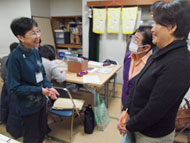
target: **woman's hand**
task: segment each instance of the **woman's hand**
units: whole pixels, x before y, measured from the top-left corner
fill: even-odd
[[[42,88],[42,94],[46,96],[48,96],[50,93],[48,89],[49,88]]]
[[[119,118],[118,117],[117,127],[121,135],[122,133],[123,135],[127,133],[126,125],[127,123],[128,113],[126,111],[122,111],[122,112]]]
[[[57,92],[57,90],[53,88],[49,88],[48,90],[50,94],[48,95],[52,98],[50,99],[56,100],[58,98],[56,97],[60,95],[59,92]]]
[[[55,94],[59,96],[60,95],[58,91],[54,88],[48,88],[49,91],[54,93]]]
[[[57,90],[53,88],[42,88],[42,94],[46,96],[50,96],[51,98],[51,99],[55,100],[58,98],[56,97],[60,95],[57,91]]]

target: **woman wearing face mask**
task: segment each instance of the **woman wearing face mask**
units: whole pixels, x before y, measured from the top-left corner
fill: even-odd
[[[137,29],[135,33],[129,41],[128,46],[127,44],[127,49],[129,49],[129,51],[125,56],[124,63],[123,80],[122,99],[122,105],[124,105],[131,90],[135,83],[137,76],[139,73],[143,68],[146,63],[147,59],[149,58],[152,53],[152,50],[151,50],[154,46],[152,42],[152,37],[151,26],[143,25]]]
[[[152,43],[152,34],[151,30],[152,26],[142,25],[135,31],[135,33],[128,42],[127,49],[130,51],[125,55],[124,64],[123,79],[122,98],[122,104],[123,106],[126,102],[128,98],[129,94],[134,86],[138,75],[145,65],[148,59],[151,55],[152,54],[152,50],[150,50],[156,46]],[[122,129],[125,128],[125,125],[120,123],[124,113],[123,114],[123,111],[118,120],[118,122],[117,126],[121,134],[122,134]]]

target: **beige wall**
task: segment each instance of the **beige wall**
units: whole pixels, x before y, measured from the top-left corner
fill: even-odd
[[[50,0],[30,0],[31,6],[31,14],[32,16],[45,17],[50,17]]]
[[[9,45],[13,42],[18,42],[18,41],[14,35],[12,33],[10,29],[10,25],[13,19],[17,18],[22,16],[31,17],[30,0],[16,0],[18,1],[12,0],[1,0],[0,3],[0,18],[1,20],[0,25],[1,23],[0,30],[1,34],[0,35],[1,42],[0,43],[0,54],[5,54],[6,56],[9,52]]]
[[[53,16],[71,16],[82,15],[82,0],[50,0],[50,15]]]

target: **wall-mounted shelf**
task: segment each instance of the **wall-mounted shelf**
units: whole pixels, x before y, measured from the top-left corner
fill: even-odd
[[[56,44],[56,47],[61,48],[82,48],[82,45],[78,45],[68,44]]]
[[[91,1],[87,2],[87,6],[90,7],[105,7],[105,6],[109,7],[113,7],[128,6],[149,6],[153,4],[153,3],[157,1],[158,0],[128,0],[130,1],[122,0],[112,0],[108,1]],[[168,2],[171,0],[165,0],[164,1]]]
[[[54,40],[56,48],[57,49],[66,49],[67,51],[68,47],[70,49],[82,51],[79,49],[82,49],[82,16],[54,16],[52,17],[51,18],[51,23],[52,29],[54,36]]]

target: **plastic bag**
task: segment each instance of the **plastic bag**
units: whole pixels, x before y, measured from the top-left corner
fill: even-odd
[[[97,102],[95,107],[94,108],[95,118],[98,128],[98,130],[104,130],[106,128],[110,121],[110,117],[109,117],[107,109],[105,104],[103,100],[102,99],[101,95],[99,94],[97,94],[96,99],[97,101],[95,102]]]

